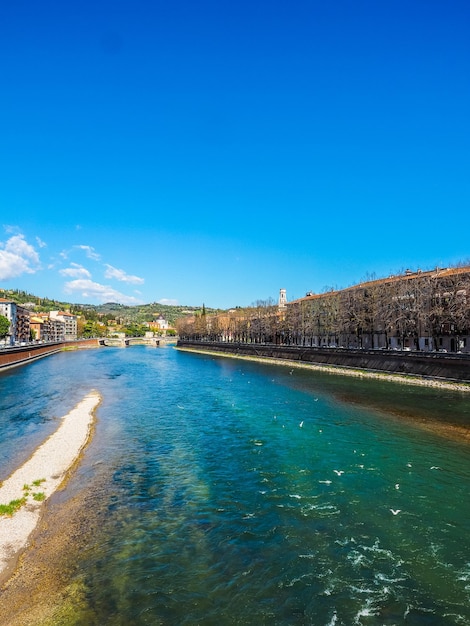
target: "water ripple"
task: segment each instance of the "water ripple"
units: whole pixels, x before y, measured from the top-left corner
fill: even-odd
[[[343,401],[355,393],[356,380],[342,381],[335,395],[334,378],[305,372],[294,377],[279,371],[266,366],[138,346],[122,350],[102,350],[67,356],[67,377],[61,354],[20,370],[16,394],[4,377],[2,434],[27,449],[50,430],[49,420],[82,389],[92,381],[103,397],[93,446],[83,460],[82,474],[90,478],[108,470],[111,478],[96,500],[103,507],[102,528],[84,554],[76,554],[77,575],[87,591],[76,613],[76,624],[85,623],[91,609],[99,624],[169,624],[384,625],[401,623],[443,625],[470,623],[469,505],[470,479],[469,449],[423,431],[384,412]],[[424,390],[416,398],[439,411],[435,390]],[[13,459],[4,438],[0,443],[4,472],[12,465]],[[379,382],[384,407],[391,405],[399,387],[390,392]],[[376,404],[375,383],[368,381],[368,387]]]

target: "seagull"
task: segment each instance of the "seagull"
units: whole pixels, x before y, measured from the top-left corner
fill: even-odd
[[[399,509],[390,509],[390,510],[394,516],[395,516],[401,512],[401,510]]]
[[[334,470],[335,473],[339,476],[340,476],[345,472],[342,470]]]
[[[434,470],[438,470],[438,469],[440,470],[441,468],[437,466],[431,466],[431,468],[429,469]]]
[[[396,485],[395,483],[395,489],[397,489],[397,491],[400,487],[401,486],[397,483]]]
[[[301,421],[299,425],[300,428],[302,428],[304,423],[304,421]]]

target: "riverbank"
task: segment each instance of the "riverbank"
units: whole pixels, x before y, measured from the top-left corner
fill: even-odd
[[[0,542],[0,583],[4,582],[11,574],[16,565],[21,554],[28,545],[41,516],[44,503],[64,482],[90,438],[94,421],[94,413],[102,397],[95,391],[91,391],[76,407],[63,417],[59,427],[34,453],[31,458],[0,485],[0,514]]]
[[[470,383],[456,382],[429,377],[382,372],[330,365],[323,365],[310,362],[303,362],[285,359],[278,359],[270,357],[262,357],[201,349],[190,347],[177,346],[177,349],[183,351],[257,362],[266,364],[324,372],[331,374],[374,379],[402,384],[423,386],[462,392],[470,392]]]

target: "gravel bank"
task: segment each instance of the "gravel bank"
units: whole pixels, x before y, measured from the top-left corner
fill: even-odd
[[[10,505],[12,511],[0,515],[0,580],[6,578],[12,571],[22,550],[28,545],[28,541],[39,520],[44,502],[56,491],[66,478],[67,473],[78,458],[89,438],[94,419],[94,412],[101,399],[97,391],[92,391],[73,409],[62,418],[60,426],[34,453],[32,457],[0,485],[0,505]]]

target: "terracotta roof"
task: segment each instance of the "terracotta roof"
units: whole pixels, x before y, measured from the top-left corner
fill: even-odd
[[[437,268],[427,271],[420,271],[412,272],[408,270],[405,274],[392,275],[384,278],[367,281],[339,290],[334,290],[302,297],[287,303],[291,304],[303,301],[308,301],[322,298],[326,296],[355,290],[360,288],[376,286],[383,284],[388,284],[408,280],[412,280],[417,278],[428,277],[432,279],[440,278],[462,274],[470,273],[470,266],[463,266],[452,268]]]

